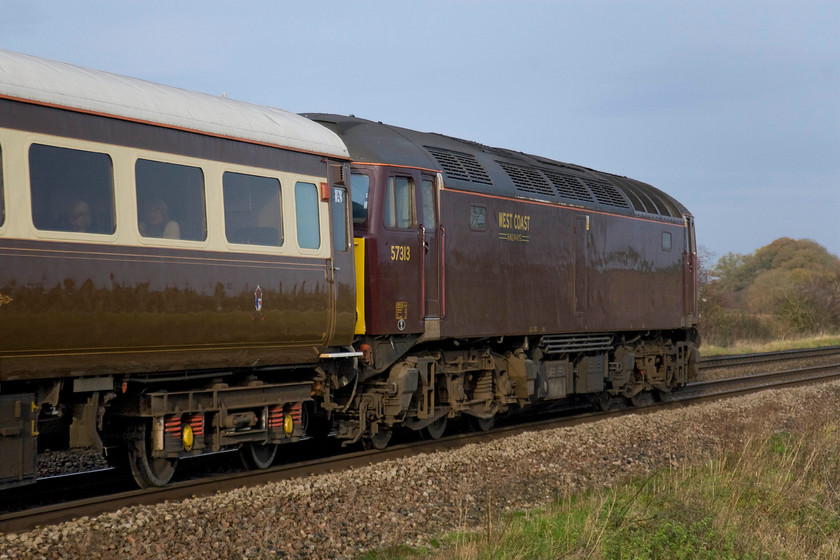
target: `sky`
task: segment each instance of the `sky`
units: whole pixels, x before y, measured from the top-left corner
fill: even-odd
[[[834,0],[617,1],[597,0],[262,1],[48,1],[0,0],[0,48],[292,111],[343,113],[427,132],[437,132],[643,180],[674,196],[695,215],[698,244],[715,259],[730,253],[748,254],[780,237],[811,239],[840,256],[840,2]]]

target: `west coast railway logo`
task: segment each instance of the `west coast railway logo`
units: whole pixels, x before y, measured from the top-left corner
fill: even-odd
[[[528,215],[521,215],[513,213],[503,212],[499,212],[499,233],[498,235],[500,240],[512,242],[526,243],[530,241],[530,221],[531,217]]]
[[[0,294],[0,307],[1,307],[8,304],[12,302],[14,300],[10,297],[2,294]]]

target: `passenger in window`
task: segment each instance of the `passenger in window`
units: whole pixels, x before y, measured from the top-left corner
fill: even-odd
[[[145,204],[143,211],[143,219],[139,224],[139,229],[142,236],[172,239],[180,239],[180,228],[178,222],[173,220],[169,220],[167,206],[161,199],[155,199]]]
[[[73,232],[86,232],[90,230],[92,220],[90,208],[87,202],[83,201],[77,201],[70,206],[67,212],[66,219],[67,225],[65,230]]]

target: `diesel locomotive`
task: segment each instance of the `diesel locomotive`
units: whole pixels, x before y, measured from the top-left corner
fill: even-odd
[[[578,399],[606,406],[612,399],[673,392],[695,376],[697,353],[694,225],[692,215],[676,200],[646,183],[540,157],[334,114],[299,115],[0,50],[0,489],[36,481],[38,445],[104,449],[109,460],[128,469],[141,487],[166,485],[181,458],[235,447],[249,466],[264,469],[302,437],[332,433],[345,442],[384,447],[396,429],[417,430],[437,439],[450,419],[462,416],[488,430],[500,414]]]

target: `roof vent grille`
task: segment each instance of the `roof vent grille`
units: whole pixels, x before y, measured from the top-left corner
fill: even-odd
[[[608,182],[589,179],[582,179],[592,192],[598,203],[607,206],[625,208],[629,208],[629,204],[620,191],[615,186]]]
[[[594,201],[592,195],[585,185],[581,183],[579,179],[575,177],[561,174],[556,172],[545,170],[541,170],[549,179],[561,197],[581,201],[590,202]]]
[[[531,193],[554,197],[555,193],[551,186],[543,175],[537,169],[519,166],[504,162],[496,161],[508,174],[518,190]]]
[[[492,180],[487,172],[476,159],[475,157],[470,154],[442,149],[433,147],[424,146],[434,157],[437,162],[450,179],[455,179],[477,183],[492,185]]]

